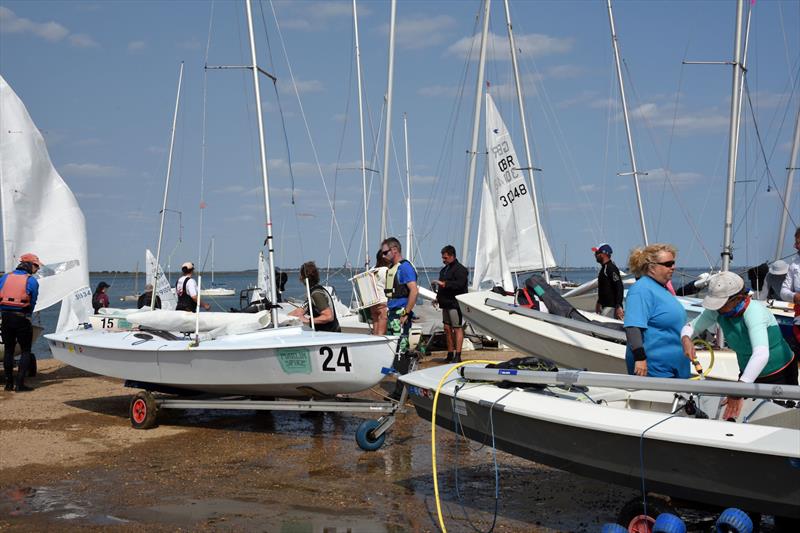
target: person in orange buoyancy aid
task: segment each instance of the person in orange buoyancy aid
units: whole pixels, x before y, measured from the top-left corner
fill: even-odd
[[[33,363],[33,355],[31,351],[33,332],[31,318],[38,297],[39,283],[33,276],[41,268],[41,262],[35,254],[27,253],[20,256],[20,263],[13,272],[4,274],[0,279],[0,315],[2,322],[0,327],[4,348],[4,360],[5,390],[15,390],[19,392],[32,390],[23,383]],[[20,344],[21,354],[16,382],[13,375],[14,355],[16,344]]]

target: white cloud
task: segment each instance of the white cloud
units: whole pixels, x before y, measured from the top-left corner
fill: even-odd
[[[68,37],[69,42],[74,46],[83,48],[96,47],[100,45],[96,42],[93,38],[86,34],[73,34]]]
[[[565,64],[549,67],[545,73],[545,77],[559,79],[563,79],[580,77],[586,72],[585,68],[575,65]]]
[[[85,34],[72,34],[68,28],[54,21],[42,22],[36,22],[23,17],[18,17],[12,10],[0,5],[0,32],[5,33],[9,33],[30,34],[53,43],[61,41],[66,38],[71,45],[78,47],[86,47],[97,46],[97,43],[89,36]]]
[[[60,172],[71,176],[84,177],[103,177],[107,178],[112,177],[117,177],[123,174],[123,170],[119,167],[102,165],[93,163],[68,163],[60,167]]]
[[[458,95],[459,87],[452,86],[434,85],[436,86],[422,87],[417,92],[420,96],[429,97],[440,97],[444,96],[449,97],[454,97]]]
[[[655,168],[645,171],[647,174],[640,177],[641,182],[648,183],[655,183],[659,184],[663,183],[667,176],[672,184],[677,186],[695,184],[708,178],[701,173],[690,171],[677,172],[662,168]]]
[[[561,38],[540,34],[524,34],[515,36],[519,56],[536,57],[568,52],[572,48],[573,40],[569,38]],[[461,58],[466,58],[471,54],[471,58],[477,60],[480,47],[480,34],[469,37],[463,37],[447,48],[446,55],[451,55]],[[506,50],[508,46],[506,36],[490,32],[487,48],[495,50]],[[502,53],[492,59],[510,61],[510,54]]]
[[[411,174],[411,182],[419,184],[432,184],[437,180],[437,176],[431,175],[421,175]]]
[[[241,193],[245,191],[245,187],[240,185],[231,185],[225,187],[216,189],[211,192],[215,194],[220,193],[226,194],[237,193]]]
[[[692,133],[698,131],[723,131],[729,126],[729,116],[714,109],[709,109],[697,111],[691,111],[684,109],[679,109],[677,114],[671,109],[664,109],[657,103],[645,103],[633,109],[630,114],[633,119],[641,120],[654,127],[673,128],[676,134]],[[617,118],[622,119],[621,112]]]
[[[136,52],[142,50],[146,48],[146,42],[144,41],[139,40],[137,41],[133,41],[129,42],[127,46],[127,50],[130,52]]]
[[[432,17],[421,15],[412,15],[407,17],[399,17],[396,26],[396,43],[398,47],[408,49],[421,49],[441,44],[447,37],[446,33],[457,25],[454,18],[446,15],[441,15]],[[389,30],[388,24],[384,24],[380,29],[383,34],[388,36]]]
[[[294,85],[289,81],[286,83],[278,85],[281,92],[285,94],[294,94],[296,84],[297,91],[302,94],[307,93],[311,93],[324,92],[325,90],[324,84],[319,80],[296,80]]]
[[[306,2],[290,3],[281,7],[280,11],[297,9],[299,11],[283,17],[279,11],[278,15],[281,28],[308,31],[328,29],[333,19],[352,18],[352,4],[348,2],[336,2],[326,1],[324,2]],[[363,1],[358,7],[359,19],[370,14],[370,10]]]

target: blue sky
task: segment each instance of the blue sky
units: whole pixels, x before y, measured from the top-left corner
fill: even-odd
[[[185,61],[184,90],[178,125],[164,249],[173,266],[199,257],[201,178],[204,173],[203,250],[216,235],[217,270],[254,268],[265,233],[250,75],[242,71],[202,71],[210,32],[209,65],[239,65],[250,62],[243,4],[229,1],[211,2],[21,2],[2,0],[0,4],[0,71],[24,102],[47,140],[52,160],[80,201],[87,220],[91,269],[132,269],[156,243],[179,61]],[[277,264],[293,267],[310,258],[324,264],[360,263],[362,230],[357,107],[350,2],[264,2],[255,5],[260,65],[278,77],[278,93],[262,78]],[[631,179],[616,174],[629,171],[605,3],[598,1],[516,1],[511,4],[534,150],[545,229],[558,261],[575,267],[594,263],[589,247],[603,240],[613,244],[618,264],[641,241]],[[639,167],[648,173],[642,184],[650,240],[677,244],[681,265],[704,266],[717,263],[721,244],[731,77],[729,66],[682,65],[681,60],[727,60],[732,57],[734,2],[617,2],[613,5],[626,70]],[[402,114],[407,112],[415,221],[422,264],[437,266],[439,249],[450,242],[461,248],[465,208],[467,161],[475,83],[477,45],[469,57],[479,1],[399,1],[393,124],[396,159],[390,164],[391,233],[405,235]],[[756,124],[745,106],[736,206],[734,267],[760,262],[773,256],[794,121],[799,103],[800,3],[761,1],[754,6],[748,81]],[[369,1],[358,4],[368,120],[367,153],[374,153],[386,83],[389,2]],[[515,105],[502,1],[493,1],[487,75],[491,89],[521,152],[519,118]],[[371,249],[378,249],[380,174],[374,173],[369,218]],[[800,177],[792,194],[794,223],[800,222]],[[381,135],[372,169],[383,164]],[[337,224],[332,224],[329,204],[335,197]],[[294,178],[294,205],[288,164],[290,153]],[[204,118],[206,125],[205,159],[201,149]],[[761,154],[755,124],[768,162]],[[792,252],[788,237],[784,254]]]

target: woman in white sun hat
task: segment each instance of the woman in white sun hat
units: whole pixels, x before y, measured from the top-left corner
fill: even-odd
[[[722,272],[711,276],[708,285],[708,293],[702,303],[705,310],[681,330],[681,340],[685,354],[693,360],[696,352],[691,339],[717,324],[722,328],[728,346],[735,351],[740,371],[740,381],[748,383],[798,384],[798,368],[794,361],[794,354],[783,337],[774,316],[762,302],[750,298],[741,277],[731,272]],[[729,397],[723,419],[737,418],[741,410],[742,399]]]

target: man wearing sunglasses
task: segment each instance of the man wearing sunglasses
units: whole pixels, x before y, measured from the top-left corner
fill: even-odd
[[[394,365],[394,368],[403,375],[410,369],[411,360],[408,354],[409,348],[409,335],[412,324],[413,310],[418,296],[417,273],[412,264],[403,258],[400,242],[394,236],[384,240],[381,244],[381,252],[384,257],[389,259],[392,265],[387,272],[386,281],[384,292],[388,299],[387,303],[388,311],[388,334],[399,336]],[[398,381],[397,386],[391,396],[396,399],[400,397],[403,385]]]
[[[618,268],[611,259],[612,249],[608,243],[604,243],[592,248],[596,260],[601,266],[598,275],[598,299],[596,303],[596,312],[604,316],[624,320],[623,302],[624,296],[624,288],[620,273]]]

